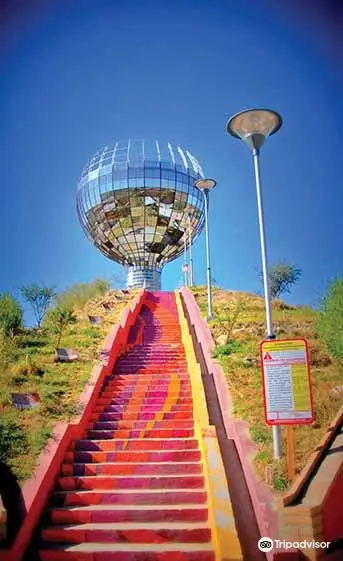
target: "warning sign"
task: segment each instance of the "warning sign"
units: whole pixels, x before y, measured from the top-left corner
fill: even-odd
[[[308,424],[313,422],[314,418],[311,383],[310,378],[309,355],[307,341],[303,338],[296,339],[264,341],[260,344],[265,415],[266,422],[271,425],[294,424]]]

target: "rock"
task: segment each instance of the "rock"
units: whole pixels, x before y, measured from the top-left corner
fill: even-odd
[[[260,362],[258,358],[250,356],[248,356],[243,359],[243,361],[244,363],[249,366],[259,366],[260,364]]]
[[[336,386],[332,388],[329,393],[333,396],[336,397],[342,397],[343,395],[343,386]]]
[[[235,334],[247,331],[249,329],[245,326],[241,327],[237,327],[232,329],[232,333]]]
[[[223,345],[227,343],[228,341],[228,336],[226,334],[222,334],[218,336],[215,341],[217,345]]]

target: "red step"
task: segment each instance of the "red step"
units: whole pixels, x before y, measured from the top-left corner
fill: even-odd
[[[67,543],[78,543],[93,542],[106,543],[110,542],[119,543],[159,543],[162,541],[166,544],[170,542],[199,543],[211,541],[211,532],[210,528],[206,527],[203,522],[191,522],[183,522],[182,526],[177,522],[155,522],[105,523],[90,523],[63,525],[58,525],[46,528],[42,530],[42,537],[44,541]]]
[[[198,443],[196,439],[192,438],[182,439],[184,438],[176,438],[162,439],[159,438],[155,439],[125,439],[97,440],[80,440],[74,443],[72,449],[80,451],[83,450],[99,450],[116,451],[147,450],[151,451],[160,450],[189,450],[198,449]]]
[[[141,439],[158,438],[188,438],[194,436],[194,429],[179,428],[153,429],[149,430],[135,429],[130,430],[128,429],[117,429],[117,422],[113,421],[99,421],[90,424],[89,429],[93,428],[96,430],[106,428],[114,431],[113,436],[114,439],[143,438]]]
[[[149,421],[139,421],[115,420],[116,415],[117,415],[115,411],[107,411],[108,407],[106,407],[101,415],[103,419],[113,420],[115,425],[116,430],[120,429],[131,430],[141,430],[146,429],[148,425],[153,427],[154,430],[167,429],[174,428],[178,429],[183,428],[194,429],[194,423],[193,419],[188,420],[167,420],[155,421],[152,423]]]
[[[116,463],[106,462],[104,463],[84,463],[62,464],[61,469],[61,475],[65,476],[84,475],[131,475],[163,475],[186,474],[202,474],[202,466],[199,462],[179,463],[148,463],[144,464],[126,463]]]
[[[185,543],[165,544],[125,544],[121,543],[113,544],[89,544],[66,545],[51,545],[47,544],[39,552],[41,561],[215,561],[215,556],[213,544],[189,544]]]
[[[76,505],[108,504],[125,505],[145,505],[196,504],[205,504],[207,499],[205,489],[190,490],[188,489],[177,490],[173,489],[141,490],[116,490],[110,491],[108,490],[98,489],[95,490],[55,491],[52,496],[52,504],[69,506]]]
[[[190,475],[157,476],[114,476],[108,475],[59,477],[57,480],[57,488],[64,490],[71,490],[80,489],[89,490],[104,489],[108,490],[117,489],[167,489],[200,488],[204,486],[204,479],[202,475]]]
[[[70,451],[65,454],[64,463],[95,463],[114,462],[129,463],[150,462],[154,463],[158,462],[179,462],[200,461],[201,455],[199,450],[183,451],[176,450],[166,451],[120,451],[116,452],[104,451],[93,451]]]
[[[53,524],[58,524],[116,522],[128,522],[179,521],[201,521],[206,522],[208,519],[208,511],[206,505],[199,505],[179,504],[177,505],[165,505],[157,508],[155,505],[139,506],[135,505],[125,505],[125,508],[117,508],[112,505],[99,505],[63,507],[56,507],[49,510],[49,521]]]

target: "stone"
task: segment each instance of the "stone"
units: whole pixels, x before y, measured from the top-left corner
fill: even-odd
[[[243,361],[246,365],[255,366],[259,366],[260,364],[260,362],[258,358],[250,356],[248,356],[244,358]]]
[[[217,345],[223,345],[227,343],[228,341],[228,336],[226,334],[222,334],[217,337],[215,342],[216,342]]]

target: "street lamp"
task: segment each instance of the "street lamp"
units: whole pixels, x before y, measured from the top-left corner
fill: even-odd
[[[244,141],[252,150],[254,163],[256,186],[259,224],[264,292],[266,313],[267,335],[267,339],[275,339],[272,322],[272,313],[268,274],[268,268],[266,244],[261,186],[260,168],[259,161],[259,151],[266,138],[279,130],[282,124],[282,118],[277,112],[265,109],[249,109],[236,114],[230,118],[227,124],[227,130],[231,135]],[[281,458],[281,431],[279,426],[273,426],[273,436],[274,458]]]
[[[189,274],[189,283],[192,288],[193,286],[193,261],[192,248],[191,229],[191,215],[192,214],[188,213],[188,227],[189,247],[189,257],[190,261]]]
[[[209,222],[208,217],[209,197],[209,193],[216,185],[216,181],[213,179],[207,178],[209,179],[199,179],[195,181],[194,186],[202,192],[204,197],[205,215],[206,244],[207,271],[207,281],[208,303],[208,311],[207,320],[211,320],[213,317],[212,298],[211,275],[210,255],[209,244]]]
[[[183,267],[184,277],[184,281],[186,288],[188,285],[188,270],[187,251],[186,230],[186,227],[184,230],[184,262]]]

